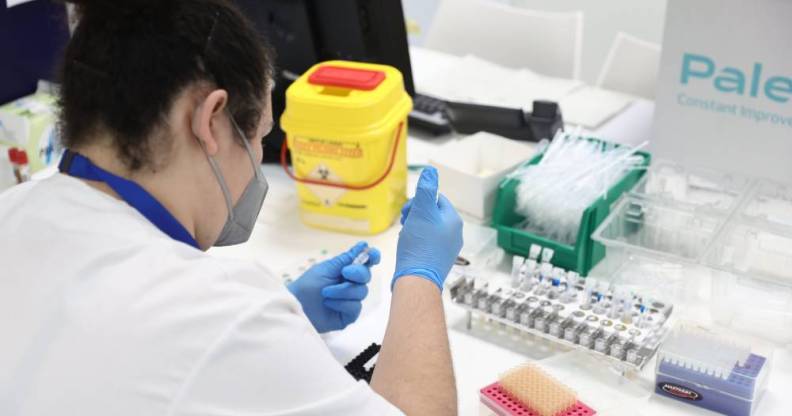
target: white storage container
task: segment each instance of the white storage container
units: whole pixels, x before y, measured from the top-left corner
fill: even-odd
[[[487,221],[491,216],[500,181],[509,173],[535,154],[535,147],[533,143],[519,142],[484,132],[480,132],[461,139],[447,143],[440,147],[430,159],[430,163],[438,169],[440,180],[440,191],[450,199],[456,209],[478,221]]]

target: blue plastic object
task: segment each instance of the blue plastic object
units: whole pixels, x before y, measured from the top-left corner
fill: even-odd
[[[667,362],[661,362],[655,389],[656,393],[665,396],[717,412],[729,415],[740,416],[751,416],[757,386],[756,378],[766,362],[766,357],[751,354],[743,366],[736,365],[730,374],[725,379]]]
[[[695,331],[681,326],[665,342],[658,353],[655,390],[656,394],[730,416],[752,416],[766,384],[770,367],[769,359],[750,348],[739,345],[731,339],[722,339],[707,331]]]

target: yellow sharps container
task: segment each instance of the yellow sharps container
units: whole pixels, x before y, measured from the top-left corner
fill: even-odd
[[[307,225],[330,230],[356,234],[375,234],[387,229],[394,221],[406,199],[407,166],[406,161],[407,118],[413,103],[404,88],[402,73],[390,66],[344,61],[329,61],[315,65],[289,87],[286,93],[286,107],[280,123],[287,137],[281,153],[281,161],[288,174],[297,181],[301,220]],[[291,150],[292,173],[286,165],[286,145]]]

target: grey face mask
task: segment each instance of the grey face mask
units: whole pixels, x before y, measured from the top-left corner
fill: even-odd
[[[252,150],[245,135],[231,115],[229,114],[229,119],[240,138],[248,154],[255,175],[248,184],[236,205],[233,205],[230,191],[219,167],[215,159],[207,154],[208,160],[222,190],[228,211],[228,218],[214,246],[226,246],[238,244],[245,242],[249,239],[268,190],[268,184],[259,165],[256,161]]]

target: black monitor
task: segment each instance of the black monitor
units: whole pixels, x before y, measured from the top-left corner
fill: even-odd
[[[273,93],[273,114],[275,121],[273,132],[265,140],[265,161],[277,161],[284,135],[279,125],[279,119],[285,107],[285,91],[291,82],[317,62],[338,59],[379,63],[394,66],[402,72],[407,92],[414,96],[414,89],[403,10],[400,0],[234,0],[243,12],[255,25],[258,31],[267,38],[276,51],[276,87]]]
[[[65,6],[61,3],[46,1],[37,1],[6,8],[6,2],[0,1],[0,60],[0,105],[4,103],[35,92],[39,79],[55,80],[55,68],[69,37]]]

